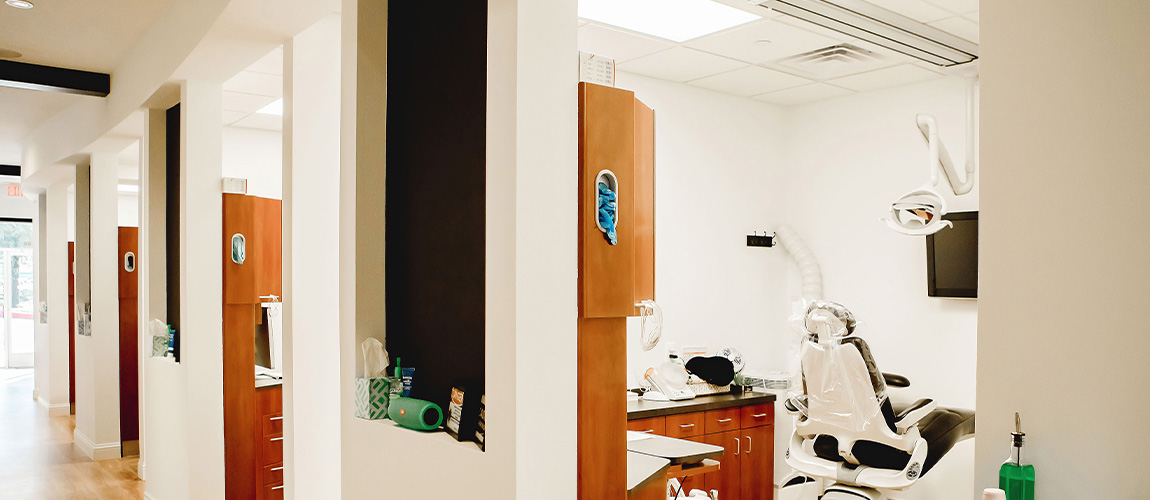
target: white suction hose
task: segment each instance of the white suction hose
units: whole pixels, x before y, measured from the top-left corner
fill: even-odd
[[[818,300],[823,299],[823,286],[821,270],[813,254],[803,241],[789,225],[783,225],[776,230],[776,236],[781,244],[792,257],[799,268],[802,279],[802,296],[809,300]]]

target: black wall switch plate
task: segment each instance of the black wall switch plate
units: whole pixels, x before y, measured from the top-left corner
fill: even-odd
[[[761,235],[747,235],[747,246],[756,247],[774,247],[774,236]]]

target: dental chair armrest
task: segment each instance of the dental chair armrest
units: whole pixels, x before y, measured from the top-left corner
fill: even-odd
[[[797,416],[803,414],[803,410],[806,405],[805,396],[796,396],[786,399],[783,403],[785,409],[789,414]]]
[[[938,406],[934,400],[925,398],[919,400],[896,416],[896,429],[899,434],[903,434],[912,427],[916,426],[919,421],[933,411]]]
[[[904,376],[896,374],[883,372],[882,375],[885,380],[886,385],[890,387],[905,388],[910,386],[910,382],[908,378]]]

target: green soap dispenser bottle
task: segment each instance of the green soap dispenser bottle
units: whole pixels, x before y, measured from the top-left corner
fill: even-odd
[[[1016,411],[1016,431],[1012,433],[1012,443],[1010,457],[1000,466],[999,488],[1005,491],[1007,500],[1035,500],[1035,469],[1033,465],[1024,464],[1022,458],[1022,449],[1025,439],[1025,434],[1021,429],[1020,415]]]

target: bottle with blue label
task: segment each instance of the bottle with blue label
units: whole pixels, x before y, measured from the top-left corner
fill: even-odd
[[[1022,450],[1026,435],[1021,431],[1020,415],[1016,411],[1016,431],[1012,433],[1012,440],[1011,453],[1009,457],[1000,468],[999,488],[1006,492],[1006,500],[1035,500],[1035,467],[1024,463],[1022,456]]]

